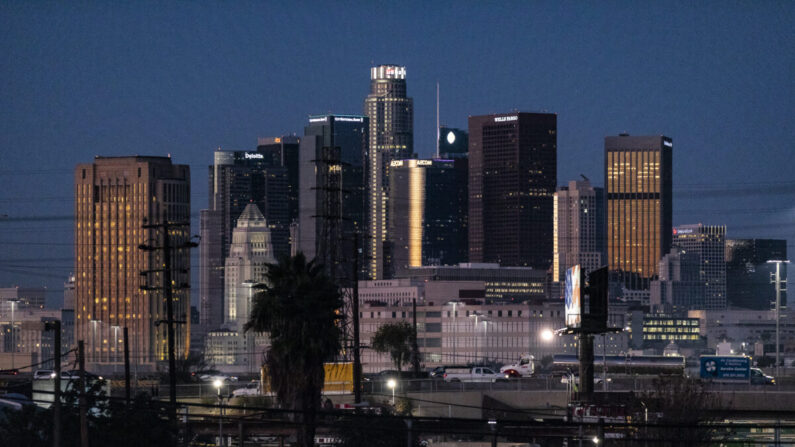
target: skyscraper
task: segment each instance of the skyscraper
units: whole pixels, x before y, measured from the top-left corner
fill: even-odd
[[[266,275],[266,264],[275,263],[269,229],[265,219],[256,204],[250,202],[239,217],[233,233],[228,255],[225,262],[225,313],[224,324],[227,328],[242,333],[244,324],[250,319],[253,285],[264,282]]]
[[[263,151],[214,151],[214,164],[209,167],[209,208],[201,211],[200,278],[200,320],[205,330],[219,327],[223,320],[224,261],[228,253],[232,232],[237,223],[237,219],[248,204],[255,203],[265,217],[270,229],[275,258],[289,254],[290,199],[288,169],[282,165],[282,147],[274,142],[275,146],[262,144]]]
[[[468,160],[465,153],[458,153],[456,158],[431,160],[431,164],[426,166],[425,193],[424,227],[422,247],[423,253],[422,265],[457,265],[468,260]],[[448,152],[442,152],[443,158],[452,154]]]
[[[775,264],[767,264],[767,260],[787,260],[787,241],[771,239],[727,239],[725,252],[727,280],[727,295],[728,303],[732,306],[748,309],[764,310],[771,309],[771,303],[775,303],[775,287],[771,280],[771,276],[775,271]],[[786,292],[782,292],[781,306],[787,305]],[[787,264],[782,264],[782,278],[786,278],[786,272]]]
[[[413,100],[406,95],[406,68],[394,65],[381,65],[371,68],[370,93],[365,100],[364,113],[369,119],[369,141],[367,157],[365,161],[366,189],[366,224],[367,228],[365,242],[366,265],[370,279],[380,279],[384,277],[384,245],[387,241],[389,186],[389,169],[391,161],[413,157]]]
[[[664,136],[632,136],[623,134],[605,138],[605,172],[607,211],[606,219],[608,264],[613,281],[630,290],[648,290],[650,281],[658,274],[658,261],[670,250],[672,233],[672,140]]]
[[[557,183],[556,168],[557,153],[556,136],[557,115],[547,113],[513,113],[495,115],[473,116],[469,118],[469,262],[489,262],[507,266],[527,266],[546,271],[553,262],[553,197]]]
[[[431,164],[431,160],[391,160],[389,173],[390,187],[388,242],[387,258],[385,263],[387,276],[392,277],[397,271],[412,267],[419,267],[423,265],[423,245],[424,219],[426,192],[426,166]]]
[[[602,188],[592,187],[588,178],[581,181],[570,181],[568,185],[558,188],[554,198],[553,281],[565,282],[565,273],[567,269],[575,265],[581,265],[583,270],[586,274],[601,267],[606,260],[604,240],[604,192]]]
[[[309,116],[300,147],[300,204],[298,234],[298,248],[310,259],[317,257],[326,266],[333,277],[349,280],[355,279],[352,273],[353,239],[357,234],[361,248],[364,229],[364,182],[363,159],[366,154],[368,125],[368,117],[357,115],[329,115]],[[360,260],[360,267],[365,263]]]
[[[694,257],[698,261],[699,269],[699,284],[702,289],[703,306],[698,309],[715,310],[725,309],[727,305],[726,284],[725,241],[726,227],[698,224],[693,225],[682,225],[673,229],[673,244]]]
[[[113,343],[115,328],[129,327],[130,352],[134,353],[138,365],[153,364],[168,358],[166,325],[155,323],[166,319],[166,300],[162,292],[141,291],[141,286],[146,286],[146,279],[139,274],[144,271],[156,271],[147,277],[158,286],[163,286],[163,251],[146,252],[138,248],[140,244],[162,246],[163,230],[141,228],[144,223],[184,222],[190,219],[190,174],[188,165],[174,165],[168,157],[96,157],[93,164],[78,164],[75,170],[75,339],[86,341],[87,361],[99,363],[121,361],[117,349],[123,345]],[[189,283],[190,256],[187,249],[176,249],[171,255],[173,284]],[[176,288],[173,292],[174,317],[178,320],[188,320],[190,299],[188,290]],[[178,357],[188,355],[190,324],[175,324],[176,353]],[[174,227],[171,231],[172,246],[180,246],[188,241],[190,233],[188,227]]]
[[[269,166],[281,166],[285,168],[287,173],[288,220],[288,224],[298,219],[299,187],[299,181],[298,162],[300,138],[293,136],[283,136],[279,137],[264,137],[258,138],[257,152],[263,154],[269,161]]]

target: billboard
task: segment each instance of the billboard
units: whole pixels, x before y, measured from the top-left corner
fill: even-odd
[[[702,379],[714,379],[749,380],[750,376],[750,358],[742,356],[702,356],[700,359],[700,374]]]
[[[581,279],[582,277],[580,265],[576,265],[566,270],[565,295],[565,322],[567,327],[572,328],[580,327],[581,322],[582,300],[582,288]]]

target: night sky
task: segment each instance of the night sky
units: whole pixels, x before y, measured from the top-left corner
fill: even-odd
[[[443,2],[130,2],[5,2],[0,6],[0,214],[9,216],[0,222],[0,287],[48,285],[50,305],[61,299],[63,282],[72,269],[73,167],[97,155],[171,155],[174,162],[192,166],[193,216],[207,204],[207,169],[214,149],[254,149],[257,137],[301,134],[308,113],[361,113],[369,85],[369,66],[384,63],[406,65],[409,95],[415,103],[415,148],[422,157],[431,155],[435,142],[435,84],[441,84],[441,123],[466,129],[468,115],[513,111],[546,111],[558,113],[558,181],[561,185],[584,174],[600,187],[603,183],[603,137],[625,132],[635,135],[665,134],[674,140],[674,223],[726,224],[729,237],[787,238],[789,256],[795,259],[795,145],[795,3],[790,1],[732,2]],[[193,283],[197,287],[198,265],[194,262]]]

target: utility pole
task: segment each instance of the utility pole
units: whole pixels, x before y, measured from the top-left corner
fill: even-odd
[[[85,361],[84,341],[79,339],[78,346],[79,374],[79,417],[80,423],[81,447],[88,447],[89,445],[87,413],[86,388]]]
[[[45,323],[45,330],[50,330],[54,331],[54,376],[53,381],[54,385],[53,402],[53,447],[61,447],[61,356],[62,358],[61,323],[59,320],[56,320]]]
[[[412,298],[412,303],[413,328],[412,347],[412,365],[415,379],[419,378],[420,368],[419,354],[417,338],[418,333],[417,328],[417,315],[416,298]]]
[[[130,367],[129,351],[128,338],[128,328],[125,326],[123,329],[124,358],[125,368],[124,366],[125,382],[125,400],[128,408],[131,402]]]
[[[775,354],[776,376],[780,376],[780,325],[781,303],[781,292],[786,290],[786,279],[782,280],[781,277],[781,268],[782,264],[788,264],[790,260],[770,260],[766,263],[776,263],[776,270],[774,278],[770,281],[775,284],[776,297],[775,304],[776,334],[775,335]],[[785,288],[781,288],[783,284]]]
[[[354,398],[354,403],[361,403],[361,369],[360,346],[359,309],[359,293],[358,289],[359,261],[359,235],[357,231],[353,236],[354,248],[353,271],[353,296],[352,309],[353,339],[353,376]]]
[[[163,229],[163,245],[159,247],[148,246],[142,243],[138,248],[145,251],[152,251],[163,250],[164,268],[140,272],[141,276],[146,276],[151,273],[163,272],[163,283],[161,287],[141,286],[142,290],[162,290],[165,296],[167,318],[165,322],[167,326],[167,344],[168,350],[170,403],[169,418],[172,426],[176,426],[177,418],[176,383],[175,340],[174,323],[186,324],[187,321],[174,321],[173,298],[173,291],[175,287],[172,283],[172,272],[174,268],[172,264],[171,253],[172,249],[188,249],[198,245],[189,241],[180,245],[172,247],[171,238],[171,231],[176,228],[190,227],[190,222],[174,223],[166,221],[160,224],[143,224],[142,229]],[[177,288],[188,288],[189,284],[181,284]],[[155,325],[163,322],[158,320]]]

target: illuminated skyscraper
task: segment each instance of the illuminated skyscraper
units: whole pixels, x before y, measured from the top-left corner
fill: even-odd
[[[406,95],[406,67],[391,65],[382,65],[371,68],[370,93],[365,100],[364,113],[369,119],[369,144],[367,157],[365,161],[366,195],[365,203],[367,216],[366,221],[367,231],[364,250],[369,278],[381,280],[384,276],[384,246],[388,238],[387,233],[389,201],[389,169],[391,161],[411,158],[413,154],[413,100]]]
[[[127,157],[96,157],[93,164],[78,164],[75,170],[75,340],[86,340],[87,361],[96,363],[122,362],[123,358],[117,350],[124,345],[113,341],[122,326],[129,329],[129,348],[138,366],[168,360],[166,325],[156,323],[166,319],[166,299],[161,291],[141,291],[141,286],[163,286],[163,250],[147,252],[137,248],[141,245],[163,246],[163,230],[141,228],[144,223],[185,222],[190,220],[190,174],[188,165],[174,165],[168,157],[131,156]],[[190,327],[190,299],[188,290],[176,287],[173,292],[174,317],[187,323],[174,325],[177,358],[188,354]],[[190,256],[187,249],[174,249],[171,256],[173,285],[189,283]],[[171,246],[177,247],[186,243],[191,235],[188,227],[174,227],[171,231]],[[139,274],[144,271],[154,271],[149,276],[150,284]]]
[[[568,186],[560,187],[555,194],[554,203],[554,237],[553,244],[554,248],[553,281],[565,282],[566,270],[575,265],[581,265],[583,271],[587,274],[601,267],[605,263],[604,242],[604,192],[602,188],[592,187],[588,179],[580,181],[570,181]]]
[[[557,184],[556,168],[557,152],[556,137],[557,115],[546,113],[514,113],[469,117],[469,262],[498,263],[503,266],[526,266],[545,271],[551,266],[553,257],[553,197]]]
[[[605,172],[607,211],[606,215],[608,264],[613,280],[629,290],[648,290],[650,282],[658,273],[658,262],[670,250],[672,234],[672,140],[664,136],[633,136],[624,135],[605,137]]]

